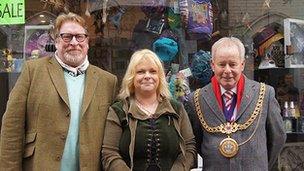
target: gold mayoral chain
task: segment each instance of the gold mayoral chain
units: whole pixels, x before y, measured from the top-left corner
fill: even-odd
[[[222,140],[219,145],[219,150],[222,155],[228,158],[234,157],[237,153],[240,146],[246,143],[252,138],[256,131],[260,120],[261,115],[259,115],[260,114],[262,107],[263,102],[265,93],[265,87],[266,87],[264,83],[261,83],[259,95],[255,108],[249,119],[244,123],[243,124],[239,124],[235,122],[229,123],[231,122],[222,123],[221,125],[213,127],[209,126],[205,120],[202,113],[199,103],[199,93],[200,89],[196,90],[194,95],[194,99],[195,107],[196,111],[202,126],[207,132],[214,133],[222,133],[227,135],[228,137]],[[236,132],[239,131],[246,130],[254,121],[257,118],[258,114],[259,116],[258,121],[255,128],[253,132],[249,137],[248,139],[243,142],[238,144],[234,139],[230,137],[231,134]]]

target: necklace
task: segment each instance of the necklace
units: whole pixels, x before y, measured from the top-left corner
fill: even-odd
[[[153,103],[150,107],[149,105],[149,108],[145,107],[136,99],[135,101],[137,106],[145,113],[149,116],[153,115],[155,112],[156,108],[158,104],[158,101],[157,100],[154,102]]]
[[[250,117],[245,123],[241,124],[235,122],[229,123],[231,122],[223,123],[218,126],[211,126],[205,121],[199,102],[199,93],[200,89],[196,90],[195,92],[194,99],[195,107],[197,114],[202,126],[207,132],[212,133],[222,133],[227,135],[227,138],[223,139],[220,143],[219,148],[220,153],[224,156],[229,158],[233,157],[237,154],[239,146],[240,146],[246,143],[252,138],[256,131],[258,127],[261,115],[260,113],[262,109],[263,100],[264,100],[265,91],[266,87],[264,83],[261,83],[260,91],[257,103],[253,112]],[[255,128],[253,132],[249,137],[248,139],[243,142],[239,143],[231,137],[231,134],[236,132],[239,131],[246,130],[253,122],[257,117],[259,119],[258,120]]]

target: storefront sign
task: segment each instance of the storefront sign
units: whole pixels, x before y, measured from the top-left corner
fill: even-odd
[[[24,24],[25,22],[25,7],[24,0],[0,0],[0,25],[20,24]]]

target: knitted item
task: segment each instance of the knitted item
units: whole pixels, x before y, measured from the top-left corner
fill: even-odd
[[[185,27],[187,35],[187,38],[191,40],[199,40],[208,41],[211,39],[211,35],[213,30],[213,21],[212,23],[213,17],[212,6],[210,0],[180,0],[179,2],[181,17]]]
[[[209,52],[206,52],[202,50],[201,50],[194,54],[191,64],[190,68],[194,78],[197,80],[198,80],[202,87],[208,84],[213,74],[210,64],[211,58],[211,56]]]
[[[181,18],[180,14],[176,14],[174,13],[174,9],[172,8],[168,8],[167,13],[167,18],[169,27],[172,29],[180,28],[181,24]]]
[[[141,8],[142,10],[148,18],[156,18],[160,17],[164,13],[166,8],[166,4],[164,0],[148,0],[150,1],[143,0],[142,2],[142,6]]]
[[[178,46],[177,42],[172,39],[164,37],[157,39],[153,44],[153,50],[163,62],[169,62],[175,59],[176,55],[178,52]]]
[[[172,75],[169,81],[169,89],[173,99],[175,99],[182,102],[185,100],[187,95],[191,93],[190,91],[189,84],[188,80],[181,74],[180,73]]]
[[[177,42],[178,41],[178,37],[175,32],[169,29],[164,29],[166,30],[163,30],[160,36],[160,38],[163,37],[172,39]]]
[[[171,94],[173,99],[176,99],[175,92],[176,86],[175,88],[176,75],[175,74],[171,76],[169,80],[169,85],[168,83],[169,87],[169,90]]]

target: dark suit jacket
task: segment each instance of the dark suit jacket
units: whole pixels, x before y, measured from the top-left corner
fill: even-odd
[[[3,117],[0,145],[0,170],[38,170],[59,170],[65,142],[69,127],[70,115],[69,101],[62,67],[58,63],[54,57],[47,57],[26,62],[22,72],[15,86],[10,95],[6,111]],[[117,77],[90,64],[86,72],[83,104],[82,104],[79,139],[80,161],[80,170],[96,171],[101,169],[101,162],[100,155],[103,138],[105,121],[109,107],[115,97]]]
[[[239,143],[241,143],[248,139],[252,134],[257,125],[257,130],[251,139],[245,144],[240,146],[237,155],[230,159],[227,158],[221,155],[218,149],[220,143],[227,135],[220,133],[210,133],[204,130],[203,129],[195,111],[193,99],[193,94],[190,95],[189,102],[184,105],[189,115],[197,142],[197,150],[203,158],[203,169],[209,171],[227,170],[236,171],[252,170],[267,171],[274,163],[283,147],[286,137],[283,125],[283,121],[280,112],[280,107],[275,97],[275,93],[273,87],[266,85],[266,90],[260,120],[258,123],[258,116],[250,127],[243,131],[233,132],[231,137]],[[199,99],[204,118],[210,126],[216,126],[226,122],[225,117],[222,110],[219,106],[215,96],[213,92],[212,85],[210,83],[201,89]],[[259,95],[260,85],[258,82],[249,79],[245,77],[245,83],[243,95],[240,106],[237,112],[236,122],[241,124],[246,122],[254,110]]]

